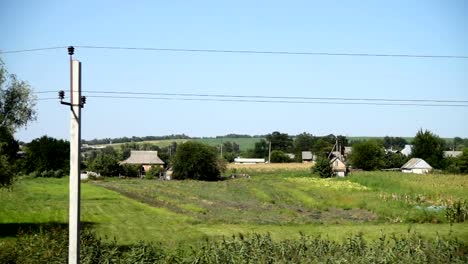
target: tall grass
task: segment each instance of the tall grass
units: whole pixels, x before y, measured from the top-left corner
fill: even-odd
[[[141,242],[126,246],[118,246],[117,242],[103,242],[90,231],[86,230],[81,234],[81,263],[221,263],[466,263],[468,259],[468,247],[454,238],[444,239],[438,237],[430,241],[413,232],[398,236],[396,235],[388,236],[382,233],[378,240],[373,242],[366,241],[361,234],[349,236],[339,242],[324,237],[300,235],[300,239],[275,241],[269,234],[254,234],[247,236],[241,234],[220,240],[206,240],[188,250],[181,247],[168,249],[156,244]],[[66,263],[67,255],[67,234],[65,230],[58,228],[50,228],[36,232],[22,233],[16,241],[8,241],[0,244],[0,262],[28,264],[39,263]]]

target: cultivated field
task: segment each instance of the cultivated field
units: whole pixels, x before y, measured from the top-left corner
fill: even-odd
[[[167,181],[109,178],[102,181],[82,183],[82,220],[106,240],[116,239],[120,244],[131,244],[141,240],[159,242],[166,246],[182,244],[193,245],[206,238],[215,239],[235,234],[268,233],[276,240],[299,238],[301,233],[309,235],[321,234],[332,240],[340,241],[352,234],[362,233],[365,239],[375,240],[382,234],[403,234],[413,230],[428,238],[452,236],[468,243],[468,223],[455,223],[451,226],[441,206],[448,206],[455,201],[468,199],[468,177],[453,175],[411,175],[392,172],[357,173],[344,179],[327,179],[311,178],[307,167],[284,173],[282,169],[277,172],[254,168],[244,170],[253,177],[215,182],[181,181]],[[49,223],[67,223],[68,179],[22,178],[9,190],[0,190],[0,236],[4,239],[14,236],[18,228],[34,228]]]
[[[173,142],[177,142],[178,144],[183,143],[187,141],[195,141],[199,142],[213,146],[220,146],[224,142],[234,142],[238,144],[241,151],[245,151],[245,150],[254,148],[255,143],[261,140],[261,138],[202,138],[198,139],[177,139],[157,140],[147,141],[135,142],[139,145],[146,144],[156,145],[160,147],[165,147],[169,146]],[[112,146],[117,147],[124,143],[113,143],[115,144],[103,145],[106,146]]]

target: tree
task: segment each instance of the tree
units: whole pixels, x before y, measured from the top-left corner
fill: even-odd
[[[438,136],[427,130],[423,131],[422,129],[417,132],[415,137],[412,142],[413,146],[412,153],[412,157],[420,158],[423,159],[435,168],[443,168],[444,164],[444,158],[443,154],[445,142]]]
[[[194,141],[189,141],[178,146],[176,155],[174,157],[172,165],[173,165],[173,175],[174,179],[189,179],[211,181],[220,179],[220,169],[218,163],[218,156],[216,148]]]
[[[334,144],[334,142],[332,143],[328,140],[327,139],[322,137],[315,141],[314,146],[313,144],[312,152],[316,154],[317,156],[326,157],[329,152],[333,150],[332,149]]]
[[[463,151],[462,156],[460,156],[457,160],[457,165],[459,168],[461,173],[468,173],[468,148],[465,148]]]
[[[294,140],[294,148],[296,152],[306,151],[310,151],[312,148],[315,140],[312,134],[311,134],[304,132],[302,133],[297,135]]]
[[[388,169],[393,168],[399,168],[403,166],[408,160],[408,158],[404,155],[400,153],[395,153],[390,152],[386,153],[383,159],[383,164],[382,168]]]
[[[39,172],[60,170],[69,171],[69,142],[65,140],[59,140],[51,137],[43,136],[43,137],[35,139],[26,145],[26,152],[25,167],[27,172]]]
[[[119,175],[121,169],[118,163],[119,161],[119,155],[113,147],[107,146],[107,147],[99,151],[94,158],[87,161],[87,165],[88,169],[104,176],[115,176]],[[125,175],[128,176],[130,175]]]
[[[354,144],[352,153],[350,157],[351,164],[356,168],[360,168],[364,170],[373,170],[381,168],[383,165],[383,158],[385,153],[382,145],[378,141],[372,140],[362,141],[358,143]]]
[[[35,98],[29,85],[25,82],[17,79],[16,75],[8,73],[1,58],[0,60],[0,187],[4,187],[8,186],[13,182],[13,178],[15,174],[13,164],[17,163],[17,153],[19,149],[18,142],[14,139],[13,134],[17,128],[23,127],[30,121],[35,120],[36,114],[33,108],[35,104]]]
[[[284,163],[291,162],[291,160],[283,151],[279,150],[275,150],[271,152],[271,163]]]
[[[30,86],[27,82],[19,80],[14,74],[9,74],[4,65],[3,61],[0,60],[0,127],[6,128],[12,132],[14,132],[17,128],[24,127],[30,121],[35,120],[36,116],[36,113],[34,109],[35,103],[35,99]]]
[[[384,137],[384,141],[383,143],[385,148],[388,149],[393,148],[399,150],[403,149],[407,142],[404,138],[398,137],[392,137],[386,136]]]
[[[313,168],[312,166],[312,172],[317,174],[322,178],[329,178],[333,176],[333,170],[329,160],[328,159],[324,157],[319,157],[321,158],[318,158],[314,166]]]
[[[268,156],[269,152],[269,146],[267,141],[263,139],[262,139],[258,142],[256,142],[252,153],[254,158],[265,158]]]
[[[267,141],[271,142],[271,149],[274,150],[280,150],[284,152],[289,152],[291,149],[293,145],[293,139],[286,133],[281,133],[277,131],[274,132],[266,136]]]

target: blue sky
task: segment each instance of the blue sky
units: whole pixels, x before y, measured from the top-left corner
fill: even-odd
[[[44,47],[78,45],[205,49],[259,50],[327,52],[456,55],[468,55],[468,4],[463,1],[208,1],[40,1],[1,1],[0,6],[0,49],[4,51]],[[152,52],[81,49],[77,48],[75,58],[82,62],[82,90],[286,96],[468,100],[468,59],[439,59],[229,54]],[[212,136],[230,133],[263,134],[277,130],[293,134],[305,131],[317,135],[333,133],[351,136],[412,136],[421,128],[430,130],[443,137],[468,136],[468,108],[438,107],[340,105],[177,101],[88,98],[83,114],[82,137],[86,139],[110,137],[156,135],[183,133],[193,136]],[[64,49],[25,53],[0,54],[10,72],[29,82],[36,91],[67,90],[69,86],[68,52]],[[52,100],[37,103],[38,120],[15,134],[20,140],[27,141],[46,134],[58,138],[69,138],[69,109]],[[54,96],[56,94],[38,94],[39,98]]]

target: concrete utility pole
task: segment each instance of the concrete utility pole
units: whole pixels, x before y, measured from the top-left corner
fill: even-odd
[[[81,62],[74,60],[72,62],[72,93],[71,110],[70,159],[70,189],[69,222],[69,263],[78,264],[80,258],[79,253],[80,249],[79,245],[80,225],[80,170],[81,150],[80,146],[81,140],[81,101],[80,103],[81,95]]]
[[[80,253],[80,241],[79,237],[80,233],[80,178],[81,148],[81,109],[85,103],[86,98],[81,96],[81,64],[78,60],[73,60],[74,49],[71,45],[68,49],[68,53],[70,56],[70,103],[63,101],[65,95],[64,91],[59,91],[60,104],[69,105],[71,110],[70,135],[70,167],[69,190],[69,258],[68,263],[73,264],[78,264],[80,261],[79,251]]]
[[[271,139],[269,142],[269,150],[268,163],[271,163]]]

